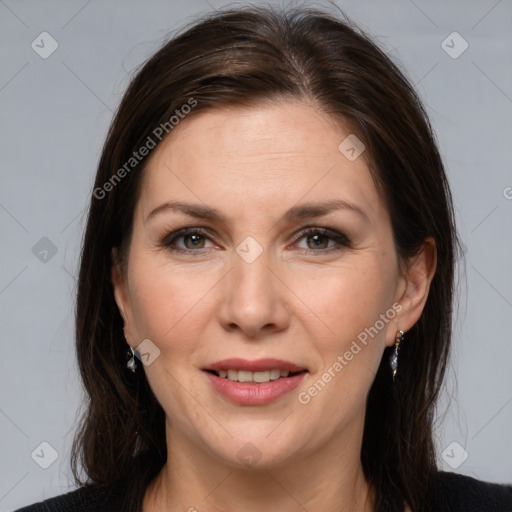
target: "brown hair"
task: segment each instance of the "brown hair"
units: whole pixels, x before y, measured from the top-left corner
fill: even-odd
[[[205,109],[285,98],[312,100],[326,113],[347,123],[367,147],[373,178],[390,213],[397,253],[403,262],[418,252],[429,235],[437,244],[437,268],[422,316],[407,334],[400,353],[400,369],[393,384],[388,365],[390,348],[386,349],[368,398],[361,457],[364,473],[376,492],[378,510],[401,510],[405,499],[414,512],[425,510],[425,496],[436,472],[433,426],[434,408],[446,367],[451,337],[451,319],[456,238],[451,197],[444,168],[428,118],[419,98],[400,70],[373,41],[348,20],[318,10],[299,8],[282,11],[272,8],[249,7],[210,14],[170,40],[142,66],[129,86],[110,127],[98,167],[81,256],[76,313],[76,338],[79,367],[87,395],[86,410],[74,443],[72,466],[77,482],[81,481],[79,466],[83,466],[87,481],[108,487],[119,481],[128,482],[124,510],[139,511],[145,488],[166,462],[165,415],[150,389],[143,370],[132,375],[126,368],[126,347],[122,320],[115,302],[111,283],[112,247],[126,248],[130,241],[133,213],[147,156],[127,167],[133,152],[145,145],[159,125],[171,130],[169,120],[183,105],[195,103],[190,115]]]

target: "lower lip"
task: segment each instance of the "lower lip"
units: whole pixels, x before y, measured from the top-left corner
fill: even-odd
[[[267,383],[243,383],[219,377],[209,372],[205,372],[215,390],[229,400],[240,405],[264,405],[274,401],[297,388],[306,374],[305,371],[290,377],[282,377],[274,381],[270,381]]]

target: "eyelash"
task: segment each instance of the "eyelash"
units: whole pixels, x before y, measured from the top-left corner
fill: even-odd
[[[328,228],[314,227],[307,227],[298,233],[295,238],[295,243],[310,235],[319,234],[328,238],[336,242],[337,246],[332,247],[325,249],[313,250],[315,249],[300,249],[299,254],[308,254],[315,253],[325,254],[340,250],[345,247],[351,247],[350,241],[344,234]],[[177,239],[186,236],[196,234],[206,238],[211,239],[211,234],[207,229],[196,227],[198,228],[184,228],[168,234],[161,240],[160,245],[171,251],[184,254],[201,253],[205,248],[193,249],[188,249],[178,248],[172,245]]]

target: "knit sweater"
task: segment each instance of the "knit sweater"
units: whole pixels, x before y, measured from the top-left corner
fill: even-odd
[[[433,490],[428,499],[428,510],[434,512],[512,512],[512,485],[503,485],[481,481],[473,478],[452,473],[440,472]],[[100,495],[94,486],[87,486],[57,497],[20,509],[15,512],[112,512],[118,510],[118,499],[113,491],[111,498],[105,498],[104,494]]]

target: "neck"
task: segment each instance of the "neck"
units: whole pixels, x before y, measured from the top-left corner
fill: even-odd
[[[337,445],[345,448],[336,450],[329,442],[309,453],[294,458],[279,466],[240,468],[224,462],[168,426],[167,431],[168,456],[166,465],[149,487],[145,495],[143,507],[143,512],[170,511],[199,511],[218,512],[235,509],[267,512],[272,509],[287,512],[295,512],[307,510],[322,510],[326,512],[373,511],[375,500],[373,491],[365,480],[360,460],[361,439],[346,439],[342,444],[337,438]]]

